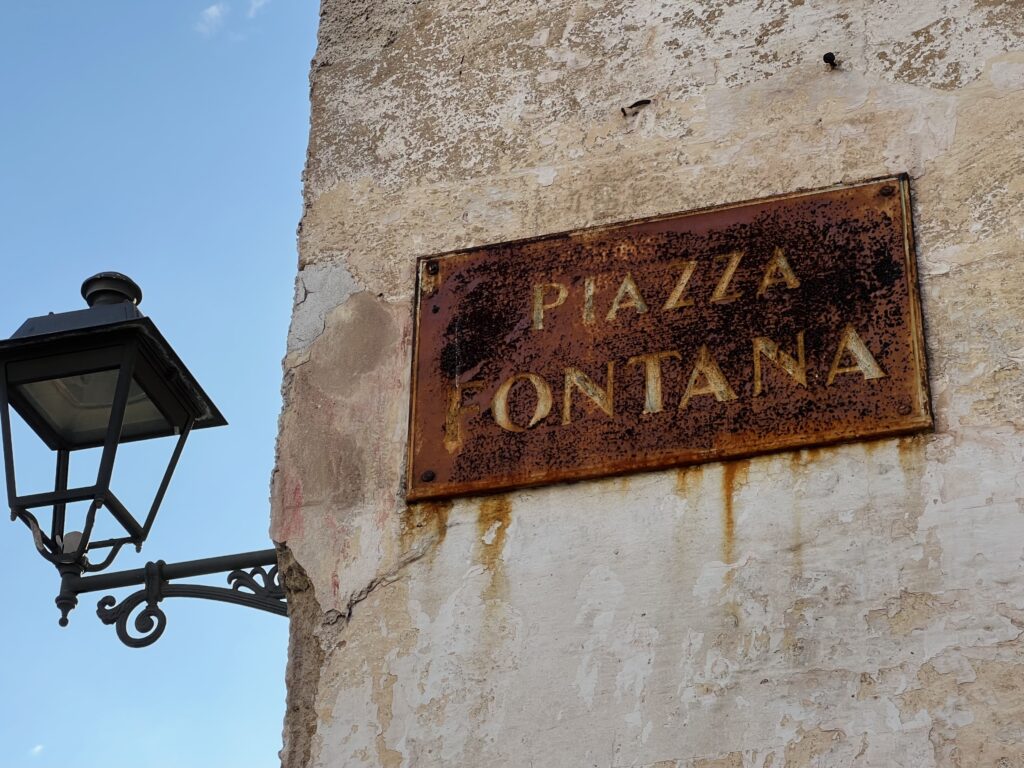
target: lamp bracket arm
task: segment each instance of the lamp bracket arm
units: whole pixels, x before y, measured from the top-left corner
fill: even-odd
[[[97,615],[105,625],[114,625],[119,639],[128,647],[144,647],[152,644],[162,635],[166,625],[166,615],[159,605],[165,598],[187,597],[225,602],[261,610],[283,616],[288,615],[285,592],[280,582],[275,549],[259,551],[169,564],[159,561],[147,563],[144,568],[101,575],[69,578],[66,582],[67,592],[77,594],[129,586],[143,587],[120,601],[108,594],[98,601]],[[214,574],[225,573],[229,587],[219,587],[201,584],[174,584],[173,580]]]

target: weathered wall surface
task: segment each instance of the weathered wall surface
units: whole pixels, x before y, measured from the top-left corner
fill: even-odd
[[[312,69],[312,121],[296,302],[285,375],[286,398],[274,485],[273,537],[287,547],[293,607],[289,703],[283,757],[286,766],[594,766],[611,767],[1024,766],[1024,309],[1024,2],[892,2],[597,0],[572,1],[323,0],[319,47]],[[403,500],[414,259],[417,255],[902,172],[911,176],[936,429],[934,434],[412,507]],[[643,97],[653,103],[628,118],[619,109]],[[836,50],[842,66],[831,72],[820,60],[824,51]]]

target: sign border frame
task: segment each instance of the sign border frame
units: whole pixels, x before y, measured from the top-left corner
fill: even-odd
[[[851,184],[839,184],[681,211],[504,241],[485,243],[417,257],[413,316],[411,367],[405,465],[405,500],[410,503],[495,494],[513,490],[615,477],[642,472],[740,460],[755,456],[855,442],[867,442],[934,429],[934,419],[929,388],[927,356],[912,215],[910,176],[906,172],[862,180]],[[465,483],[424,487],[426,483],[417,484],[413,472],[413,463],[420,334],[419,330],[424,290],[432,280],[428,265],[445,259],[495,246],[513,246],[562,237],[622,228],[664,220],[682,218],[747,206],[803,197],[879,184],[890,181],[897,186],[903,219],[904,256],[910,315],[908,328],[913,360],[918,411],[907,416],[901,425],[867,435],[841,430],[826,437],[806,433],[746,452],[722,455],[712,451],[703,459],[667,461],[661,456],[633,462],[630,466],[610,470],[606,465],[569,477],[553,479],[544,475],[508,483],[493,480],[478,480]]]

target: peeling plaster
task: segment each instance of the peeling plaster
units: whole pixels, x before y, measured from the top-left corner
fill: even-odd
[[[292,623],[289,699],[282,763],[288,768],[315,766],[581,766],[663,768],[842,766],[1011,766],[1024,763],[1024,648],[1024,322],[1020,322],[1024,279],[1024,10],[1019,3],[965,0],[913,4],[719,0],[697,5],[650,0],[483,4],[464,0],[325,0],[311,79],[312,117],[295,311],[289,340],[272,527],[308,580]],[[898,173],[910,173],[936,427],[935,434],[760,457],[756,459],[410,507],[403,500],[414,262],[422,254]],[[629,117],[621,109],[643,97],[652,103]],[[836,50],[840,66],[832,72],[820,58]]]
[[[343,303],[354,293],[360,290],[360,286],[344,264],[335,262],[324,262],[301,269],[296,279],[294,307],[288,336],[287,347],[289,353],[307,349],[323,331],[326,316],[335,307]]]

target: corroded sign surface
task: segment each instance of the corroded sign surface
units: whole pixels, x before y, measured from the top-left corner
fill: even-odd
[[[419,260],[407,490],[410,501],[592,477],[926,429],[931,422],[906,177],[895,178],[427,257]]]

